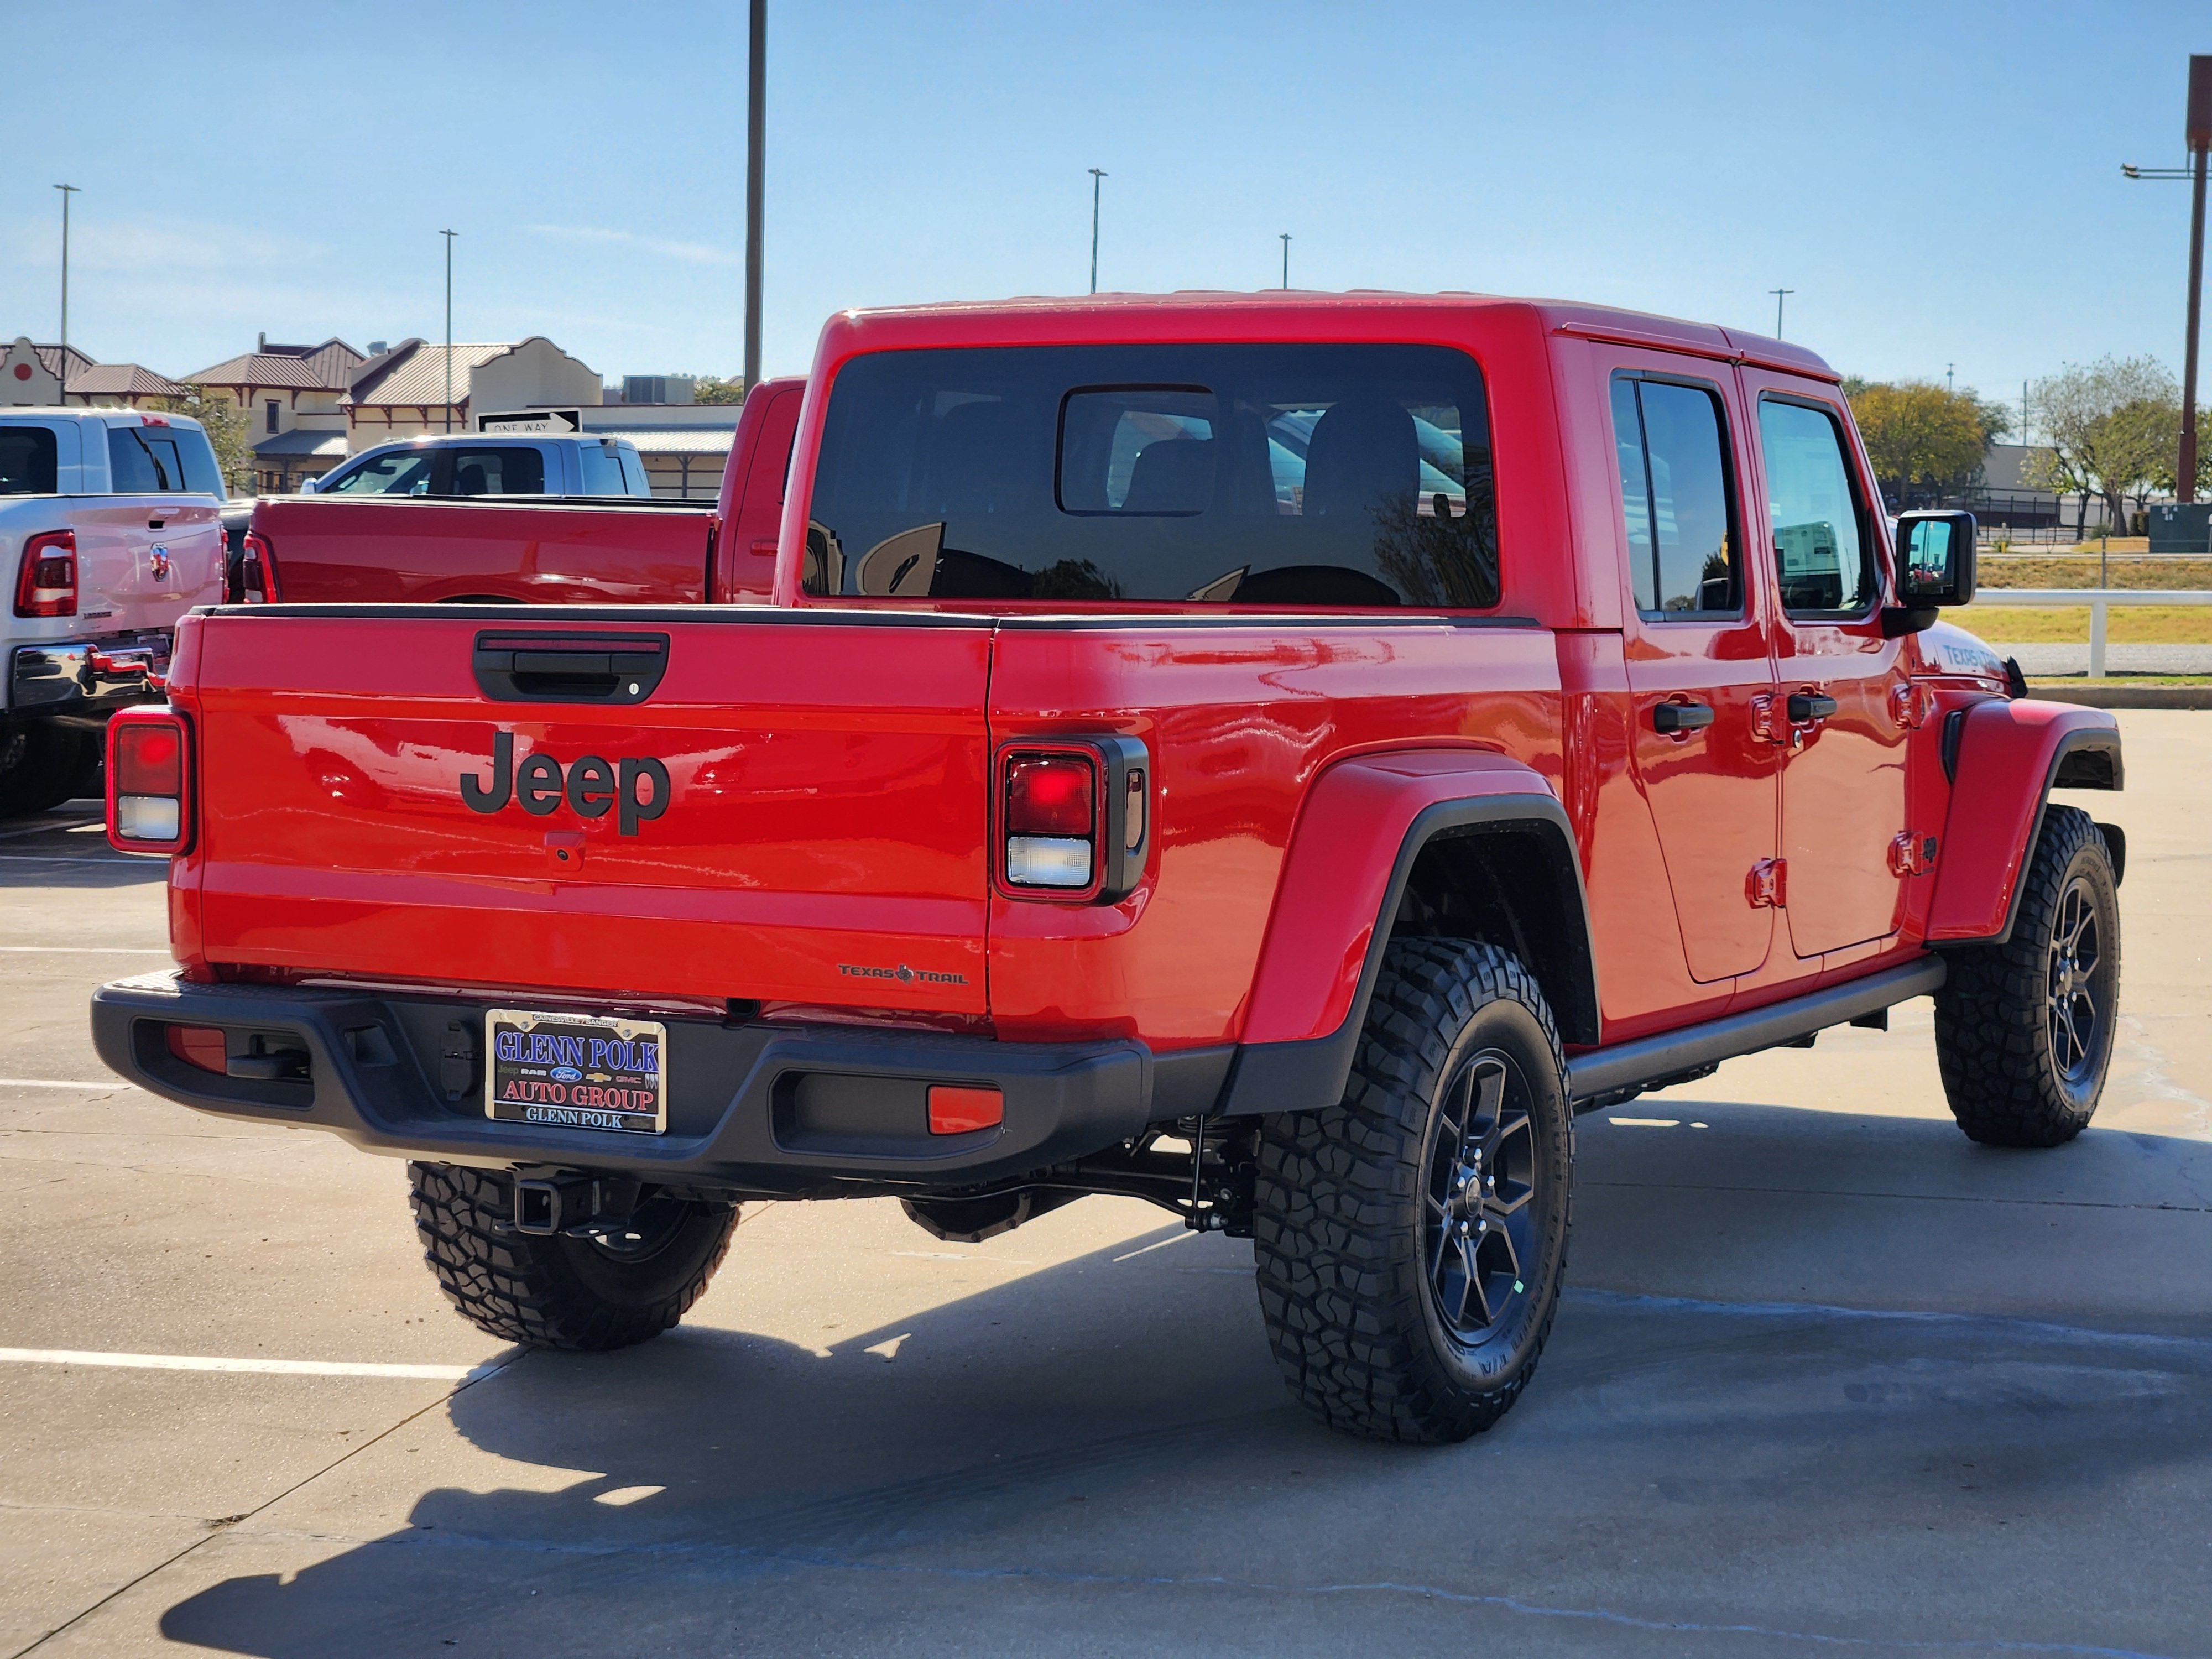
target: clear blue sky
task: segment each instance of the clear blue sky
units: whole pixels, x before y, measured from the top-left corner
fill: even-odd
[[[884,5],[771,0],[766,360],[771,372],[804,369],[823,318],[848,305],[1083,291],[1088,277],[1091,166],[1106,167],[1100,286],[1140,290],[1274,285],[1287,229],[1295,286],[1475,289],[1587,299],[1771,331],[1775,286],[1792,287],[1785,331],[1851,373],[1942,376],[2016,399],[2021,379],[2103,354],[2153,353],[2179,371],[2188,187],[2123,181],[2118,162],[2179,162],[2186,54],[2212,51],[2212,6],[2187,3],[1718,5],[1154,3]],[[184,374],[271,338],[383,340],[442,333],[441,227],[458,228],[456,337],[549,336],[603,373],[736,372],[742,358],[744,30],[743,4],[241,3],[58,5],[0,0],[0,53],[12,66],[0,253],[0,335],[52,338],[58,325],[58,180],[74,183],[71,336],[96,356]]]

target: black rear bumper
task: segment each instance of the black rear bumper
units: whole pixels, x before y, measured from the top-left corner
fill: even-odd
[[[488,1119],[482,1103],[483,1002],[334,989],[192,984],[166,972],[113,982],[95,992],[90,1013],[95,1048],[108,1066],[155,1094],[204,1111],[317,1127],[383,1154],[498,1169],[552,1167],[616,1172],[656,1182],[771,1195],[872,1188],[958,1188],[999,1181],[1097,1152],[1139,1133],[1149,1123],[1208,1109],[1230,1065],[1226,1048],[1161,1062],[1136,1041],[1036,1045],[937,1033],[654,1016],[668,1026],[668,1129],[664,1135],[608,1133]],[[996,1085],[1005,1096],[1002,1125],[951,1136],[928,1133],[927,1088],[933,1083]],[[227,1031],[234,1074],[196,1068],[169,1052],[167,1025],[215,1026]]]

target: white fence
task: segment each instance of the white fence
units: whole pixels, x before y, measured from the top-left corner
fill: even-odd
[[[1985,605],[2046,608],[2088,606],[2091,611],[2089,678],[2105,678],[2106,670],[2108,608],[2112,605],[2196,606],[2212,605],[2212,590],[2057,590],[1978,588],[1972,603],[1973,608]]]

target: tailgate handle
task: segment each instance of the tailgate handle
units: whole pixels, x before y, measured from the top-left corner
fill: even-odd
[[[488,699],[502,702],[551,702],[631,704],[647,699],[659,684],[667,666],[667,635],[496,632],[488,630],[475,638],[471,665],[477,686]]]

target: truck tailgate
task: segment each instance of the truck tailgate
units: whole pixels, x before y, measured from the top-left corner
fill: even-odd
[[[985,1010],[988,626],[947,618],[816,619],[779,611],[300,609],[283,606],[195,617],[173,696],[196,726],[198,842],[177,873],[179,902],[198,905],[200,951],[210,963],[462,986],[537,988],[588,996],[694,997],[978,1013]]]
[[[711,506],[627,506],[614,501],[584,503],[307,496],[266,499],[256,506],[253,529],[270,544],[283,598],[291,603],[414,603],[485,599],[545,604],[695,604],[705,599]]]

